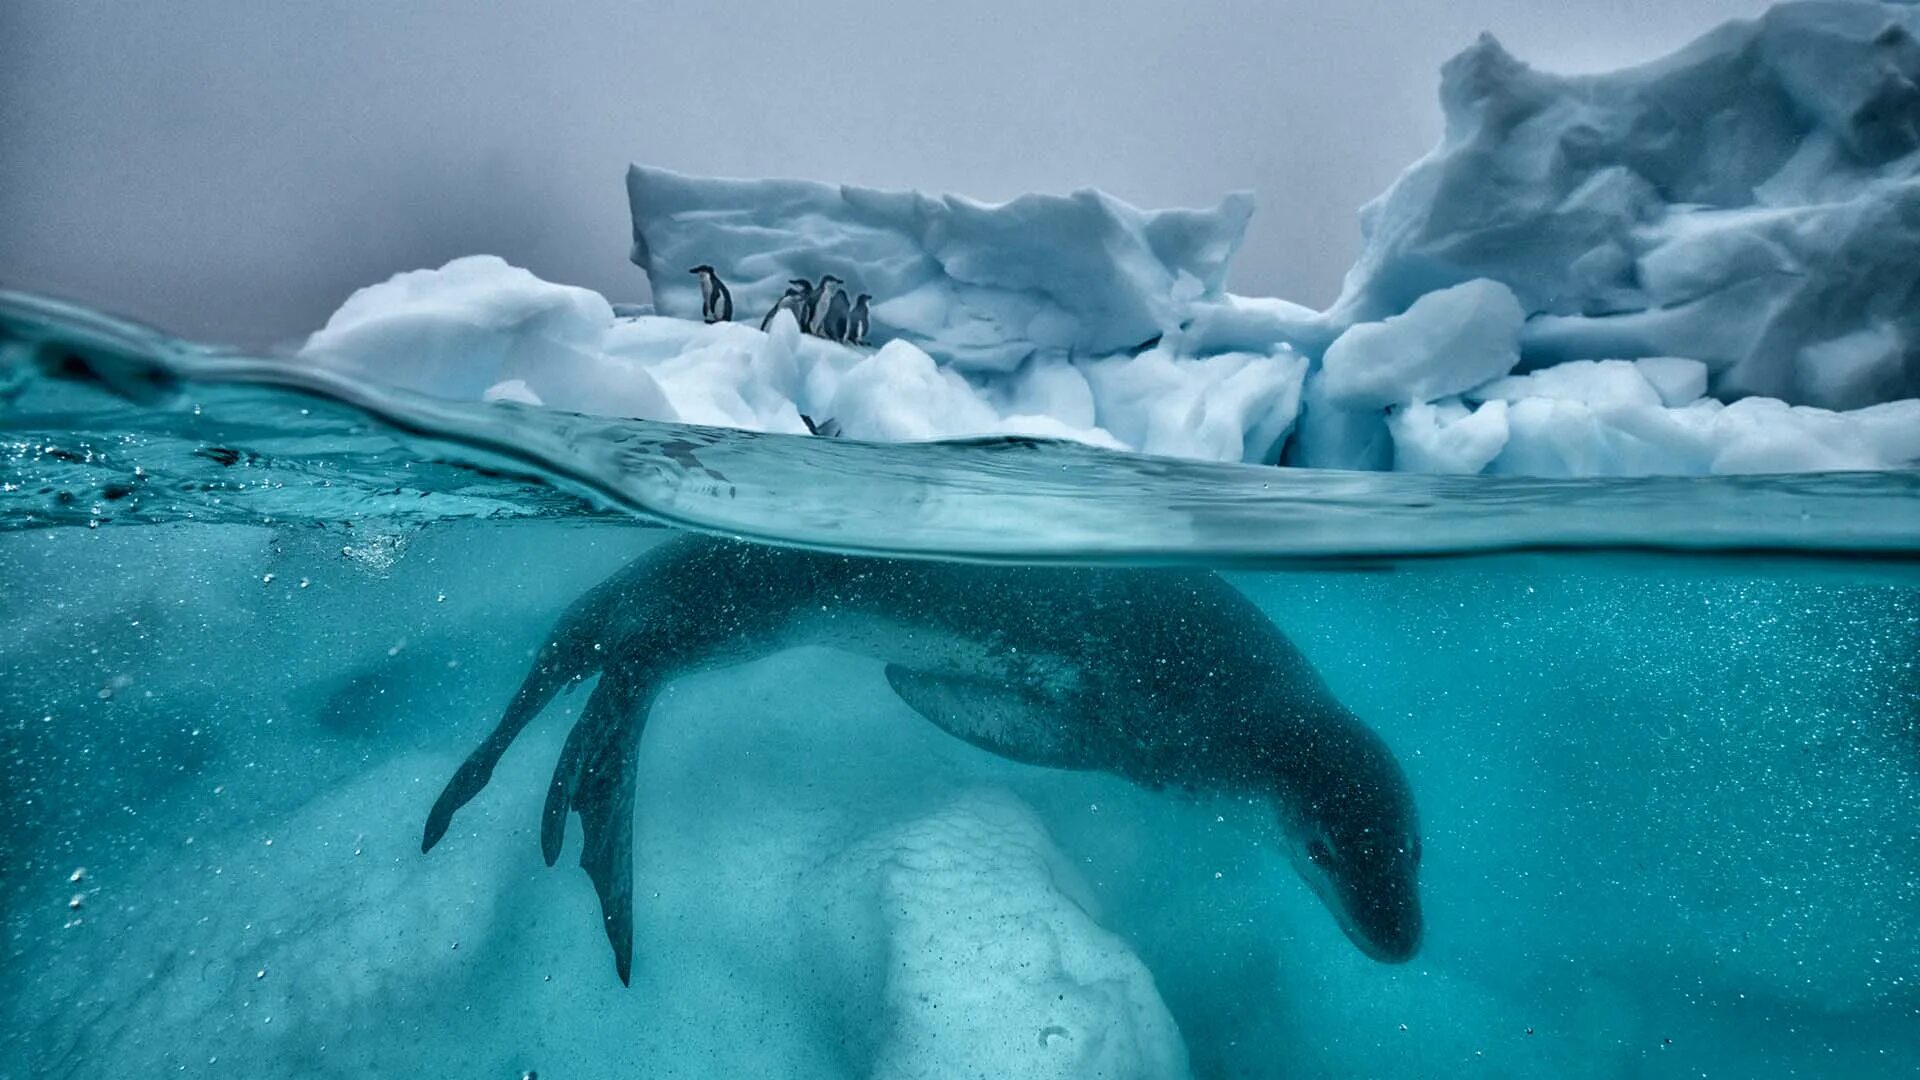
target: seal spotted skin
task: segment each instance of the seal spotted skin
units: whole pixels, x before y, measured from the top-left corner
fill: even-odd
[[[621,981],[630,978],[632,943],[632,826],[636,759],[650,704],[670,680],[806,645],[825,645],[883,660],[889,686],[919,715],[965,741],[1012,760],[1045,767],[1109,771],[1142,786],[1253,796],[1271,804],[1292,863],[1357,947],[1382,962],[1405,962],[1418,951],[1423,929],[1417,881],[1421,849],[1415,805],[1405,774],[1383,741],[1334,698],[1305,658],[1254,604],[1225,580],[1203,569],[983,565],[839,555],[689,535],[666,541],[581,597],[560,619],[496,728],[457,770],[429,813],[421,849],[428,852],[447,834],[453,814],[479,792],[514,739],[564,686],[601,675],[552,772],[540,839],[549,866],[559,858],[569,813],[578,812],[585,837],[580,861],[595,885]]]

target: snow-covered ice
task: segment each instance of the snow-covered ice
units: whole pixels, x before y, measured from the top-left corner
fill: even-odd
[[[794,278],[840,277],[852,291],[873,294],[873,340],[905,339],[962,371],[1009,372],[1028,362],[1052,363],[1137,349],[1180,327],[1191,301],[1220,293],[1230,258],[1239,245],[1253,208],[1251,195],[1228,195],[1215,209],[1143,211],[1096,190],[1061,196],[1030,194],[995,206],[951,195],[879,190],[798,180],[716,180],[634,165],[626,176],[633,221],[633,261],[646,270],[661,313],[699,319],[699,290],[686,268],[704,261],[720,268],[745,319],[757,322]]]
[[[1533,71],[1487,36],[1446,65],[1440,91],[1448,122],[1443,141],[1362,212],[1367,244],[1330,316],[1342,323],[1391,316],[1434,289],[1477,278],[1497,279],[1515,290],[1531,319],[1523,348],[1529,367],[1570,360],[1676,355],[1706,362],[1718,398],[1760,395],[1843,410],[1920,393],[1920,45],[1920,12],[1909,6],[1846,2],[1782,4],[1755,21],[1728,24],[1664,60],[1607,75],[1564,77]]]
[[[1665,59],[1611,74],[1565,77],[1533,71],[1486,35],[1444,67],[1440,94],[1447,121],[1443,141],[1361,212],[1366,247],[1328,311],[1226,292],[1227,271],[1253,207],[1240,193],[1207,210],[1141,210],[1095,190],[985,204],[960,197],[792,180],[715,180],[635,165],[628,172],[635,262],[647,271],[656,307],[619,305],[478,256],[359,290],[301,352],[306,359],[444,397],[530,402],[587,412],[801,433],[801,416],[836,419],[847,436],[885,441],[1028,433],[1173,456],[1344,468],[1577,475],[1871,469],[1914,465],[1920,371],[1920,7],[1814,0],[1724,26]],[[832,274],[874,298],[871,351],[804,336],[788,319],[754,329],[791,278]],[[693,264],[712,263],[732,288],[740,323],[701,326]]]

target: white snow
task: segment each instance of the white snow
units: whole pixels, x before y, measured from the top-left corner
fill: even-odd
[[[472,256],[361,289],[302,350],[302,358],[370,379],[451,398],[510,401],[584,412],[799,434],[807,430],[800,416],[837,420],[847,438],[899,441],[1005,434],[1071,439],[1111,449],[1135,449],[1182,457],[1272,461],[1296,413],[1308,359],[1281,344],[1269,354],[1228,353],[1195,358],[1164,348],[1073,363],[1027,363],[1012,373],[961,372],[901,338],[870,351],[801,334],[790,314],[782,313],[765,334],[745,322],[714,325],[665,316],[615,317],[595,293],[546,283],[491,256]]]
[[[1920,7],[1824,1],[1781,5],[1755,20],[1727,24],[1665,59],[1612,74],[1566,77],[1531,70],[1485,35],[1443,69],[1444,140],[1361,212],[1366,247],[1328,311],[1225,292],[1227,273],[1253,205],[1237,193],[1210,210],[1141,210],[1094,190],[989,205],[958,197],[788,180],[714,180],[634,165],[627,175],[635,261],[648,272],[655,306],[620,306],[481,256],[407,274],[354,293],[301,355],[363,377],[457,399],[504,400],[602,414],[802,433],[801,415],[838,421],[847,437],[900,441],[1020,432],[1165,455],[1326,467],[1583,475],[1906,467],[1917,459],[1903,424],[1920,386]],[[790,279],[830,273],[874,297],[870,351],[809,338],[783,318],[765,335],[755,328]],[[734,292],[738,324],[701,325],[696,263],[713,263]]]
[[[680,419],[648,373],[632,365],[610,362],[599,346],[616,316],[605,299],[590,290],[549,283],[490,254],[453,260],[439,269],[408,272],[355,292],[303,346],[301,357],[377,382],[456,399],[502,398],[539,401],[555,408],[667,420]]]

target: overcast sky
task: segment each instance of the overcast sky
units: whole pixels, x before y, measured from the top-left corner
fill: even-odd
[[[0,0],[0,284],[75,298],[201,339],[263,346],[303,336],[357,286],[466,253],[494,252],[549,279],[590,286],[619,301],[644,297],[644,276],[631,263],[622,173],[629,160],[718,175],[785,176],[950,191],[987,199],[1095,185],[1142,206],[1209,205],[1230,189],[1254,190],[1260,207],[1230,282],[1233,290],[1325,305],[1359,245],[1355,211],[1438,138],[1437,67],[1485,29],[1537,68],[1594,71],[1656,58],[1724,19],[1755,14],[1765,5],[1743,0],[1167,0],[987,0],[937,5],[898,0],[733,0],[516,4],[414,0]]]

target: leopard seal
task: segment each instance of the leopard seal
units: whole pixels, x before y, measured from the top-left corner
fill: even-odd
[[[428,852],[445,836],[455,812],[483,789],[510,743],[562,688],[598,673],[600,677],[553,769],[540,835],[547,864],[559,858],[569,812],[579,813],[585,838],[580,861],[595,885],[621,982],[629,981],[632,945],[632,823],[637,752],[651,702],[670,680],[806,645],[824,645],[883,660],[889,685],[911,709],[947,732],[1005,758],[1038,766],[1111,772],[1142,786],[1248,796],[1271,804],[1291,862],[1360,950],[1382,962],[1405,962],[1417,952],[1424,930],[1417,882],[1421,848],[1415,803],[1406,776],[1383,740],[1335,699],[1308,661],[1254,604],[1216,573],[1195,569],[988,565],[833,554],[687,534],[662,543],[578,599],[556,624],[497,726],[457,770],[429,812],[421,849]]]

